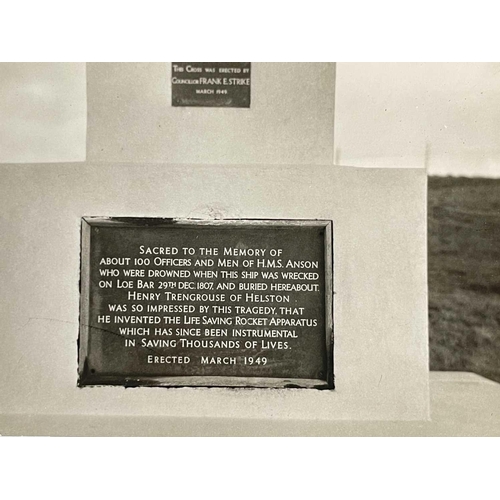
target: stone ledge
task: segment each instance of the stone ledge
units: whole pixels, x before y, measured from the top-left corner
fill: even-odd
[[[133,417],[125,416],[36,415],[18,415],[10,414],[0,415],[0,434],[5,435],[95,436],[500,436],[500,384],[471,373],[457,372],[430,372],[430,379],[432,420],[411,422],[278,420],[196,418]]]

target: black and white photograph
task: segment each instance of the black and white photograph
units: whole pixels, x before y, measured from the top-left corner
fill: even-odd
[[[476,455],[461,450],[466,438],[482,438],[486,448],[500,433],[500,62],[426,61],[391,62],[334,60],[263,61],[243,49],[238,55],[247,62],[175,62],[195,56],[170,46],[150,63],[133,56],[108,62],[75,57],[73,62],[0,62],[0,378],[0,441],[21,451],[33,440],[33,458],[52,447],[78,472],[106,477],[106,452],[113,449],[118,474],[147,483],[150,476],[166,484],[162,469],[208,464],[202,471],[215,495],[222,482],[216,467],[258,477],[258,468],[274,485],[268,496],[299,498],[322,495],[318,480],[296,488],[291,478],[280,491],[276,465],[298,481],[303,461],[309,480],[317,463],[317,477],[350,468],[352,491],[362,491],[384,466],[407,481],[415,481],[413,465],[397,473],[414,450],[423,453],[412,458],[431,469],[439,458],[448,469],[461,459],[461,474]],[[171,496],[201,496],[209,486],[190,475]],[[253,498],[262,496],[240,482],[221,497]],[[490,472],[494,461],[485,455],[469,467]],[[394,497],[409,496],[389,480]],[[446,455],[425,446],[438,440]],[[127,493],[154,498],[139,487]],[[13,458],[10,465],[19,470],[23,458]],[[385,446],[391,461],[377,455]]]
[[[225,434],[247,422],[249,434],[325,433],[371,435],[496,435],[499,430],[500,364],[499,235],[498,96],[500,65],[495,63],[9,63],[0,65],[2,92],[2,260],[3,266],[2,362],[8,381],[1,392],[3,433],[51,434],[56,419],[59,435],[168,433],[161,419],[209,418],[217,434],[217,419],[224,419]],[[108,427],[107,418],[119,416],[139,421],[153,417],[157,423],[131,430],[129,425]],[[294,427],[312,419],[315,427]],[[181,433],[199,433],[188,425]]]

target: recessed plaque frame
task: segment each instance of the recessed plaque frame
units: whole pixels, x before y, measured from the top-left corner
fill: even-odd
[[[236,219],[209,220],[166,218],[83,217],[81,223],[80,331],[79,336],[78,383],[79,387],[101,385],[180,387],[239,387],[334,389],[333,330],[333,225],[330,220]],[[202,248],[200,242],[207,241],[212,249],[218,245],[223,249],[246,248],[252,242],[264,252],[280,241],[294,255],[319,256],[317,294],[302,295],[298,292],[290,295],[292,302],[275,308],[285,307],[290,312],[294,303],[298,308],[305,299],[302,310],[314,310],[321,318],[316,318],[316,326],[307,329],[290,330],[294,335],[289,352],[281,352],[275,367],[253,367],[264,371],[262,375],[245,366],[240,367],[179,365],[174,367],[165,365],[154,367],[132,361],[120,362],[131,357],[116,343],[127,342],[113,322],[117,318],[109,313],[108,323],[98,323],[97,319],[105,318],[105,307],[116,306],[117,291],[99,287],[111,280],[99,280],[98,261],[119,253],[118,248],[124,256],[131,249],[159,248],[160,240],[165,253],[168,248],[180,248],[186,241],[190,241],[190,247]],[[251,358],[243,348],[234,352],[239,364]],[[225,359],[214,351],[211,356],[205,355],[204,359]],[[253,280],[230,279],[235,286],[244,281],[248,285]],[[249,266],[239,272],[259,272]],[[133,302],[132,306],[151,306],[146,299],[141,305]],[[249,304],[243,300],[237,303],[243,308]],[[186,358],[186,350],[174,357]],[[257,282],[254,287],[264,287],[267,283]],[[238,332],[258,332],[262,330],[238,330]],[[197,285],[198,281],[186,281],[183,286],[190,283]],[[138,349],[129,349],[129,353],[137,354]],[[121,298],[128,292],[120,290]],[[286,330],[268,330],[272,332],[282,332]],[[250,297],[255,298],[259,295],[250,293]],[[252,359],[263,358],[252,354]],[[162,358],[151,354],[149,358]],[[166,350],[175,353],[180,349]],[[175,297],[185,295],[170,293]],[[290,262],[306,262],[291,259]],[[148,297],[149,291],[141,292]]]

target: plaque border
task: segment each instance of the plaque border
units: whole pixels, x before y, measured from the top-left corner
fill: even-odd
[[[249,79],[250,77],[250,83],[248,91],[248,103],[243,105],[228,105],[212,103],[192,101],[186,104],[178,102],[174,99],[174,87],[184,85],[182,84],[177,84],[172,82],[174,64],[179,64],[179,62],[170,62],[170,92],[171,96],[170,101],[170,106],[173,108],[212,108],[235,109],[250,109],[252,101],[252,63],[248,61],[248,66],[250,69]],[[222,62],[215,62],[215,64],[232,64],[229,62],[226,63]],[[183,62],[186,64],[199,64],[195,62]]]
[[[261,388],[282,388],[335,389],[334,360],[334,333],[333,302],[334,295],[333,284],[334,255],[333,242],[333,221],[322,219],[246,219],[242,218],[210,219],[181,218],[140,217],[82,216],[81,221],[80,286],[80,308],[78,345],[78,387],[112,386],[129,387],[163,387],[167,388],[184,387]],[[295,226],[324,227],[325,303],[325,349],[327,366],[325,379],[260,377],[200,376],[142,376],[138,377],[93,375],[88,368],[87,358],[88,354],[90,306],[90,247],[92,227],[107,227],[111,226],[130,227],[169,227],[174,225],[178,227],[209,226]]]

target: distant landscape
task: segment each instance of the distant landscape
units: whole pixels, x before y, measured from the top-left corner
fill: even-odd
[[[429,225],[429,290],[430,370],[470,371],[500,382],[500,179],[429,177],[428,221]]]

